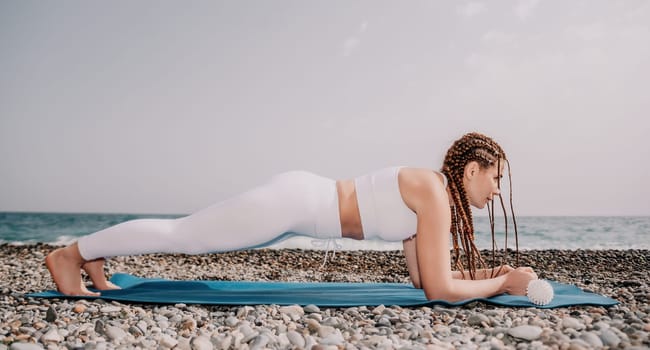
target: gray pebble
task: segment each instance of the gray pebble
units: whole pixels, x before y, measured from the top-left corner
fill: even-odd
[[[51,305],[47,310],[45,320],[48,322],[54,322],[57,318],[58,316],[56,311]]]
[[[250,348],[251,350],[264,348],[269,342],[269,337],[264,334],[260,334],[253,338],[251,342],[250,343]]]
[[[556,341],[554,342],[560,343],[558,344],[569,343],[571,339],[571,338],[565,334],[559,331],[553,331],[555,332],[551,333],[551,337]]]
[[[580,339],[584,340],[587,343],[592,347],[599,348],[603,347],[603,343],[600,338],[596,333],[592,332],[585,332],[580,335]]]
[[[17,342],[10,345],[9,350],[40,350],[44,348],[39,344],[27,343],[26,343],[21,343]]]
[[[320,343],[326,345],[339,345],[344,343],[345,341],[342,335],[339,331],[337,331],[324,337],[320,340]]]
[[[308,314],[311,313],[319,313],[320,311],[319,307],[315,305],[311,304],[308,305],[306,305],[303,309],[305,314],[306,313]]]
[[[591,347],[588,343],[581,339],[577,338],[576,339],[572,339],[570,342],[570,349],[575,350],[590,349]]]
[[[59,334],[56,328],[51,328],[47,333],[43,335],[40,339],[41,342],[46,344],[51,343],[58,343],[62,341],[63,341],[63,339]]]
[[[100,312],[103,313],[115,313],[120,311],[121,309],[120,307],[109,305],[111,306],[105,306],[100,309]]]
[[[480,334],[480,333],[476,335],[472,338],[472,341],[475,343],[480,343],[484,341],[487,337],[485,334]]]
[[[270,343],[274,345],[274,347],[282,349],[294,348],[291,345],[291,343],[288,338],[286,332],[285,333],[281,333],[276,336],[277,337],[271,337],[273,338]]]
[[[141,334],[146,334],[147,330],[148,327],[146,322],[143,320],[136,322],[136,327],[143,333]]]
[[[610,325],[604,322],[600,321],[593,324],[594,329],[598,330],[602,330],[610,328]]]
[[[488,317],[480,313],[472,313],[469,317],[467,321],[470,326],[481,326],[484,324],[482,323],[490,324],[490,321]]]
[[[170,348],[168,349],[174,348],[177,344],[178,346],[178,341],[170,336],[166,334],[163,334],[160,340],[160,345],[166,348]]]
[[[339,348],[337,346],[333,345],[320,344],[316,344],[310,349],[313,350],[338,350]]]
[[[251,328],[247,322],[242,322],[237,329],[239,332],[245,336],[247,336],[253,334],[257,335],[257,332],[256,332]]]
[[[174,348],[176,350],[192,350],[190,342],[192,340],[189,338],[184,337],[180,336],[182,337],[178,337],[175,339],[179,342],[178,343]]]
[[[168,329],[170,325],[168,321],[166,319],[162,319],[157,322],[159,328],[163,330],[167,330]]]
[[[610,347],[614,347],[618,346],[620,342],[620,338],[613,332],[609,329],[607,329],[602,331],[600,335],[600,339],[601,339],[603,344]]]
[[[502,340],[495,337],[492,337],[490,340],[489,345],[490,343],[490,349],[494,350],[498,350],[506,348]]]
[[[287,327],[286,325],[282,323],[279,323],[275,325],[274,330],[275,330],[274,334],[285,334],[287,331]]]
[[[175,337],[177,336],[177,332],[172,328],[168,328],[163,330],[163,333],[169,335],[173,337]]]
[[[286,314],[293,318],[297,317],[304,315],[305,311],[304,312],[303,308],[298,305],[291,305],[289,306],[284,306],[279,308],[279,312],[285,314]]]
[[[567,317],[562,320],[562,326],[566,328],[569,328],[577,330],[581,330],[585,328],[585,325],[581,322],[575,318],[571,317]]]
[[[386,315],[391,318],[396,317],[397,317],[397,313],[393,310],[390,308],[386,308],[383,312],[383,313],[381,314]]]
[[[305,317],[309,319],[313,319],[319,322],[322,322],[323,318],[321,314],[319,313],[310,313],[312,314],[307,314]]]
[[[208,337],[204,336],[200,336],[192,339],[191,343],[192,349],[197,350],[211,350],[213,346],[213,345]]]
[[[105,326],[103,322],[101,320],[97,320],[95,323],[94,331],[98,334],[100,335],[104,335]]]
[[[290,342],[295,346],[299,348],[304,348],[305,346],[305,339],[297,332],[293,330],[292,330],[288,332],[287,331],[287,336]]]
[[[305,338],[305,349],[312,349],[314,345],[316,345],[317,344],[315,339],[311,336],[310,335],[306,335]]]
[[[336,317],[328,317],[320,323],[323,325],[334,327],[337,328],[341,326],[341,321]]]
[[[25,334],[32,334],[37,332],[37,330],[35,328],[31,327],[20,327],[19,330],[20,333]]]
[[[373,314],[377,315],[381,315],[385,309],[385,306],[383,305],[377,305],[372,311]]]
[[[144,335],[144,333],[136,326],[130,326],[128,330],[129,333],[136,337],[139,337]]]
[[[214,349],[227,349],[234,345],[233,344],[234,337],[230,335],[225,335],[221,335],[213,336],[210,340],[214,347]]]
[[[375,324],[376,327],[390,327],[391,325],[391,323],[389,319],[385,317],[381,317]]]
[[[527,340],[531,341],[539,338],[543,330],[537,326],[523,325],[521,326],[515,327],[508,330],[508,334],[513,337]]]
[[[233,316],[230,316],[225,320],[225,324],[230,327],[234,327],[239,323],[239,319]]]
[[[236,314],[237,318],[243,318],[247,316],[249,312],[254,311],[254,310],[255,309],[250,306],[245,306],[238,308],[238,309]]]
[[[318,330],[318,336],[322,338],[326,337],[335,332],[335,328],[334,328],[330,326],[326,326],[322,325]]]
[[[255,331],[251,331],[250,333],[244,335],[244,336],[241,341],[243,343],[248,343],[259,335],[259,332]]]
[[[154,340],[150,339],[142,339],[137,343],[139,343],[141,348],[148,349],[150,349],[157,348],[156,343]],[[104,344],[104,349],[106,348],[105,345],[105,343],[101,343],[99,344]]]
[[[105,335],[111,340],[117,342],[119,342],[127,336],[127,333],[122,329],[118,327],[114,326],[107,326],[105,329]]]
[[[502,318],[504,314],[505,313],[501,310],[497,309],[492,309],[490,310],[486,310],[482,313],[485,315],[491,317],[495,317]]]
[[[313,319],[307,319],[306,322],[308,329],[312,332],[316,332],[321,326],[319,322]]]

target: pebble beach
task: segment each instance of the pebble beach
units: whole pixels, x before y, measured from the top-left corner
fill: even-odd
[[[650,250],[536,250],[520,252],[520,265],[534,267],[540,278],[575,284],[584,289],[617,299],[621,303],[609,308],[585,306],[551,309],[497,307],[478,302],[451,308],[438,306],[410,308],[388,305],[341,308],[322,308],[312,305],[265,305],[243,306],[161,305],[109,302],[101,300],[43,299],[27,298],[24,294],[55,288],[44,263],[44,257],[56,247],[44,244],[26,245],[0,245],[0,349],[279,349],[600,349],[650,349],[650,307],[649,302]],[[105,267],[108,274],[122,272],[144,277],[159,277],[173,279],[283,281],[409,282],[402,251],[341,251],[322,268],[325,251],[292,249],[262,249],[229,253],[196,255],[151,255],[111,258]],[[483,251],[484,256],[488,261],[492,252]]]

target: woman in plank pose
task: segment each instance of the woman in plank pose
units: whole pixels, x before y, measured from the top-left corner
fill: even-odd
[[[484,208],[498,196],[503,207],[500,191],[500,181],[507,159],[501,147],[489,137],[478,133],[467,133],[449,147],[440,172],[420,168],[400,167],[385,168],[350,180],[333,180],[305,171],[292,171],[278,174],[262,185],[185,217],[174,219],[140,219],[125,222],[85,236],[69,246],[55,250],[46,257],[46,264],[60,292],[67,295],[100,295],[88,290],[81,281],[81,269],[88,274],[95,288],[102,290],[119,288],[106,280],[103,269],[105,257],[153,253],[177,253],[196,254],[246,249],[268,245],[293,235],[304,235],[322,239],[344,238],[402,241],[410,278],[414,287],[423,288],[427,299],[440,299],[452,302],[471,298],[488,297],[503,293],[525,295],[528,282],[538,277],[530,267],[513,268],[507,265],[488,269],[474,243],[474,229],[470,206]],[[453,272],[450,249],[450,231],[453,238],[454,266],[457,270]],[[492,204],[491,226],[493,231],[494,208]]]

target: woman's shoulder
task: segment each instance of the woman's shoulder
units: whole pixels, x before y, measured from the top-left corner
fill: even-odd
[[[404,182],[409,185],[428,187],[434,186],[439,183],[444,184],[445,180],[443,175],[437,171],[428,168],[410,167],[403,166],[399,168],[399,172],[398,176],[400,183]]]
[[[398,176],[398,181],[401,195],[406,204],[413,210],[420,205],[429,202],[433,199],[446,200],[445,181],[442,174],[434,170],[426,168],[408,167],[401,167]]]

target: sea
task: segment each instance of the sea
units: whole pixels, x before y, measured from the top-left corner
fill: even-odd
[[[558,249],[567,250],[588,249],[592,250],[613,249],[619,250],[636,249],[650,249],[650,216],[565,216],[523,216],[516,217],[519,249],[523,250],[538,249]],[[75,241],[79,237],[128,220],[148,218],[174,219],[183,215],[118,214],[64,213],[7,212],[0,212],[0,244],[12,244],[17,245],[39,243],[37,242],[59,245],[65,245]],[[268,247],[274,249],[288,248],[311,249],[369,250],[402,250],[402,243],[373,240],[356,241],[351,239],[319,240],[301,236],[288,239]],[[479,249],[492,249],[489,217],[476,216],[474,220],[476,244]],[[498,248],[503,248],[505,244],[505,225],[502,217],[495,217],[495,240]],[[508,230],[508,248],[515,248],[514,225],[509,217]]]

